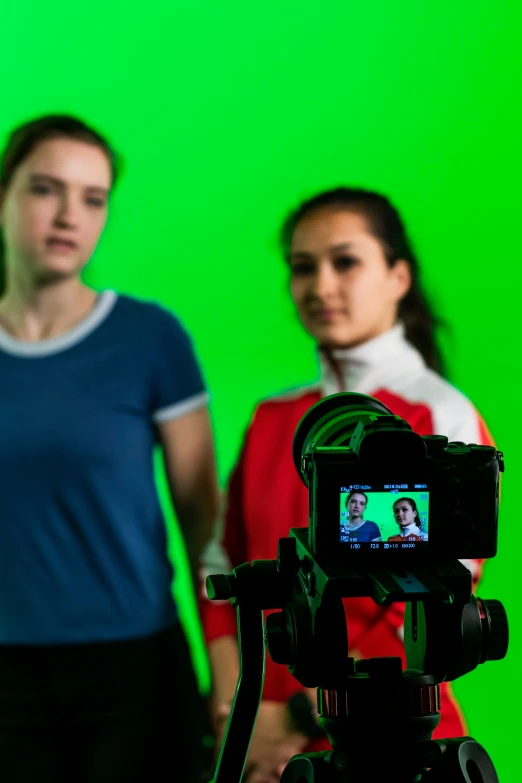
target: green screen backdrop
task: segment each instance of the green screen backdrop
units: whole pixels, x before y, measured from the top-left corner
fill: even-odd
[[[157,301],[177,313],[192,333],[210,390],[221,481],[224,487],[255,403],[264,396],[314,379],[318,372],[312,343],[298,325],[288,296],[286,272],[277,248],[277,230],[288,209],[315,191],[343,183],[380,189],[391,197],[403,213],[422,263],[424,286],[450,327],[440,333],[450,378],[481,410],[506,458],[498,558],[488,563],[480,594],[501,599],[509,611],[512,634],[507,660],[484,665],[454,685],[473,735],[492,755],[503,783],[518,779],[516,702],[520,699],[520,540],[516,507],[522,468],[518,406],[521,374],[520,319],[520,61],[521,7],[519,1],[453,0],[356,3],[345,0],[264,0],[259,3],[161,0],[153,4],[99,0],[84,3],[29,1],[23,3],[3,2],[0,11],[2,41],[0,134],[38,114],[60,111],[76,113],[108,135],[125,159],[125,172],[115,194],[108,228],[85,277],[90,284]],[[164,479],[158,466],[158,480],[167,511],[172,553],[179,571],[175,586],[203,689],[208,687],[208,671],[176,526],[167,503]]]

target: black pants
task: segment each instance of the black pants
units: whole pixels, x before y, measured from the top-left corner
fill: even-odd
[[[155,783],[159,781],[199,783],[203,758],[203,712],[187,644],[181,627],[177,626],[157,635],[137,640],[96,644],[63,646],[0,646],[0,783]]]

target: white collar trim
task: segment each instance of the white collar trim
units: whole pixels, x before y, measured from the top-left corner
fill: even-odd
[[[405,377],[411,378],[414,374],[426,372],[426,365],[422,356],[405,338],[405,328],[403,322],[398,322],[395,326],[375,338],[353,348],[335,349],[329,353],[319,349],[319,357],[321,369],[321,385],[324,396],[344,391],[356,392],[368,394],[383,386],[391,387]]]
[[[79,343],[95,330],[107,317],[112,310],[117,299],[116,291],[104,290],[99,296],[91,312],[76,326],[64,334],[59,336],[34,342],[20,340],[13,337],[0,327],[0,349],[7,353],[22,357],[40,357],[47,356],[61,352]]]

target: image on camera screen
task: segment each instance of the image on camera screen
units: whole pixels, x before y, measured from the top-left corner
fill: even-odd
[[[426,484],[411,484],[390,484],[372,485],[354,484],[340,487],[340,543],[346,543],[351,549],[413,549],[424,546],[428,541],[429,509],[429,492]]]

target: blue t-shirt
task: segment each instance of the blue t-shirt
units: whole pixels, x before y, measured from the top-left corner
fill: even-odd
[[[346,524],[341,527],[341,532],[343,536],[348,536],[350,541],[365,542],[369,542],[381,537],[381,532],[378,526],[375,522],[367,520],[359,527],[351,530]]]
[[[166,530],[154,481],[153,452],[158,439],[156,423],[178,417],[208,403],[208,397],[189,337],[177,319],[161,307],[107,291],[100,294],[92,312],[83,322],[63,336],[33,343],[16,340],[0,329],[0,644],[42,644],[88,642],[131,638],[156,633],[177,619],[171,592],[172,568],[167,552]]]

